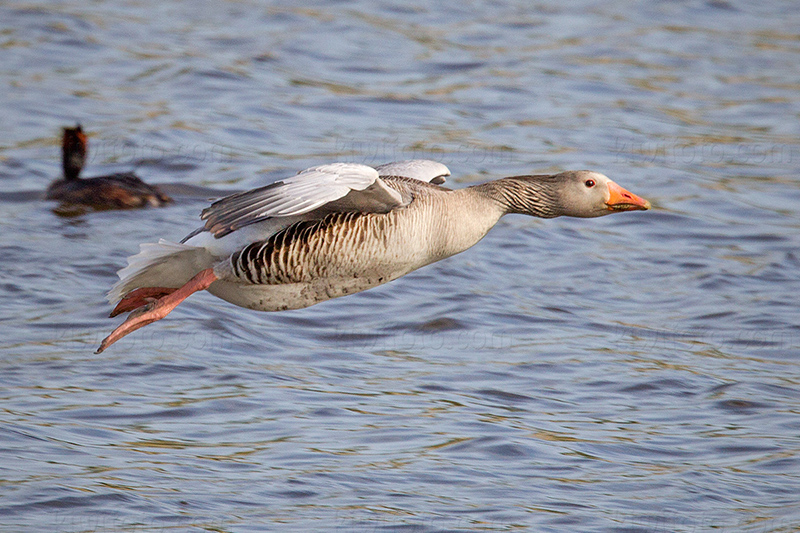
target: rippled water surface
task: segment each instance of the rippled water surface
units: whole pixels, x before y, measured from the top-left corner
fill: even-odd
[[[800,524],[800,279],[800,16],[793,3],[726,1],[535,3],[336,2],[321,6],[253,1],[7,2],[0,5],[0,210],[0,528],[9,531],[625,531],[795,531]],[[436,158],[451,167],[453,187],[514,174],[585,168],[599,170],[654,203],[654,210],[590,220],[507,217],[477,247],[382,287],[303,310],[272,314],[249,312],[205,294],[196,294],[166,319],[135,333],[99,356],[92,351],[115,324],[103,295],[140,242],[185,236],[214,191],[249,189],[316,164],[337,160],[378,163],[412,157]],[[59,128],[79,121],[91,135],[88,174],[134,169],[149,182],[164,184],[178,201],[166,209],[59,216],[40,193],[59,173]]]

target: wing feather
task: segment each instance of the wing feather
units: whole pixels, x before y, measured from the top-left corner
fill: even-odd
[[[324,206],[328,211],[353,210],[368,212],[386,212],[403,204],[404,200],[400,193],[386,186],[379,177],[378,171],[368,166],[351,163],[335,163],[309,168],[294,176],[257,189],[235,194],[217,201],[203,211],[200,218],[205,221],[204,229],[219,238],[239,228],[273,217],[290,217],[304,214]],[[342,199],[344,203],[336,204]]]
[[[216,238],[220,238],[242,227],[271,218],[300,216],[319,209],[320,217],[330,212],[386,212],[407,204],[411,199],[386,184],[381,177],[403,177],[436,184],[442,184],[451,173],[445,165],[431,160],[407,160],[384,164],[375,168],[355,163],[334,163],[309,168],[293,176],[256,189],[235,194],[217,201],[203,211],[200,218],[206,222],[202,230],[211,232]]]
[[[389,163],[375,167],[381,177],[395,176],[414,179],[438,185],[445,183],[445,178],[451,175],[450,171],[444,164],[430,160],[403,160]]]

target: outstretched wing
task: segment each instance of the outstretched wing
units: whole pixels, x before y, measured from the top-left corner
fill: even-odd
[[[201,213],[201,219],[206,221],[203,230],[211,232],[218,239],[240,228],[270,218],[302,215],[324,207],[326,212],[339,211],[387,212],[408,202],[399,192],[387,186],[379,177],[378,171],[368,166],[350,163],[333,163],[310,168],[292,177],[275,182],[269,185],[229,196],[215,202]]]
[[[381,165],[375,168],[381,177],[387,177],[394,176],[414,179],[438,185],[445,183],[446,177],[451,175],[450,171],[444,164],[430,160],[404,160]]]

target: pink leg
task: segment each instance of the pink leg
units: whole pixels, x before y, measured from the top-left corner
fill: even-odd
[[[132,291],[126,294],[120,301],[109,316],[112,318],[122,313],[132,311],[162,297],[167,295],[177,290],[176,288],[158,287],[144,287]]]
[[[211,267],[200,272],[182,287],[154,301],[149,302],[143,307],[131,313],[127,319],[108,336],[102,341],[100,346],[95,353],[100,353],[121,338],[138,329],[163,318],[168,314],[184,300],[194,293],[207,288],[218,279]]]

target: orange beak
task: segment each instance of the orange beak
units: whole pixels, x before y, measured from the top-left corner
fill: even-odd
[[[650,202],[629,192],[625,189],[613,182],[608,182],[609,198],[606,203],[609,211],[615,211],[649,210],[651,206]]]

